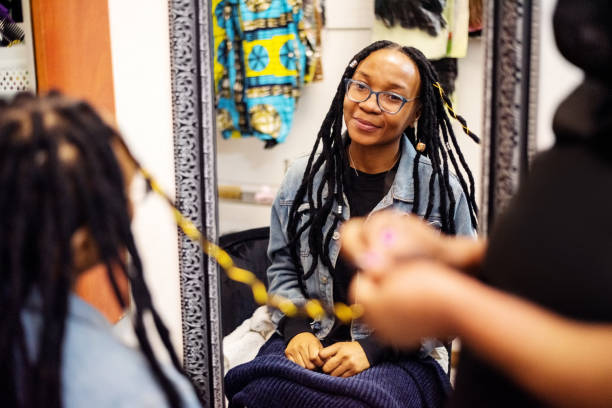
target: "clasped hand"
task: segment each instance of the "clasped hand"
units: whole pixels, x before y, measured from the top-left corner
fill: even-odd
[[[307,369],[312,370],[319,368],[324,372],[333,376],[346,378],[358,374],[371,366],[363,349],[359,343],[355,341],[347,342],[339,342],[324,348],[321,343],[315,335],[309,332],[305,332],[297,335],[292,338],[286,348],[285,354],[289,360]]]

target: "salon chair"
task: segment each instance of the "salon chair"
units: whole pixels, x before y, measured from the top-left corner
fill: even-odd
[[[266,271],[271,263],[267,256],[268,243],[270,232],[270,227],[263,227],[222,235],[219,239],[219,246],[231,256],[236,266],[250,271],[268,287]],[[254,300],[250,286],[231,280],[226,274],[221,273],[221,299],[222,331],[224,337],[228,335],[246,319],[250,318],[259,305]]]

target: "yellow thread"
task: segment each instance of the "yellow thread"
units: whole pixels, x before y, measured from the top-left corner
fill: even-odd
[[[254,285],[257,283],[257,279],[253,273],[244,269],[236,267],[231,267],[226,272],[229,278],[236,281],[250,285]]]
[[[309,300],[303,307],[299,307],[290,300],[278,295],[269,296],[264,284],[250,271],[235,266],[229,254],[221,248],[207,240],[194,224],[184,216],[149,173],[144,169],[138,168],[152,190],[166,200],[172,209],[176,224],[188,238],[200,244],[203,252],[215,260],[230,279],[249,285],[252,291],[254,299],[258,304],[268,305],[279,310],[290,318],[299,314],[304,315],[316,320],[320,319],[327,314],[321,303],[317,300]],[[363,308],[359,305],[348,306],[342,303],[336,303],[334,307],[334,313],[344,324],[363,315]]]
[[[352,320],[353,316],[353,315],[352,311],[350,307],[342,303],[336,303],[334,306],[334,311],[336,316],[342,323],[347,324]]]
[[[307,311],[308,316],[315,320],[318,320],[322,318],[325,314],[325,312],[319,301],[313,299],[308,301],[305,305],[306,313]]]
[[[442,87],[439,82],[437,82],[432,85],[439,90],[440,96],[446,108],[453,116],[457,121],[459,121],[456,113],[452,107],[448,105],[444,99],[444,92]],[[470,132],[470,131],[468,127],[460,122],[459,122],[462,127],[466,131],[469,136]]]
[[[251,286],[253,294],[254,300],[259,304],[266,304],[268,300],[268,296],[267,291],[265,286],[262,282],[258,281]]]

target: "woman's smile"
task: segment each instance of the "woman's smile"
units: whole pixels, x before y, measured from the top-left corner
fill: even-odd
[[[381,126],[378,126],[371,122],[367,120],[356,117],[353,117],[353,120],[356,127],[360,130],[366,132],[374,132],[381,128]]]

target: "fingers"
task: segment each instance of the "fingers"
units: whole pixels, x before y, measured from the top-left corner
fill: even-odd
[[[317,367],[321,367],[324,363],[323,360],[322,360],[319,355],[319,351],[323,349],[322,348],[319,344],[319,346],[313,344],[309,346],[309,361]]]
[[[341,347],[341,343],[336,343],[332,345],[325,348],[322,348],[319,352],[319,357],[324,361],[328,360],[331,357],[336,354],[340,347]]]
[[[307,369],[312,370],[322,365],[323,363],[318,354],[322,346],[319,340],[312,333],[304,332],[293,337],[289,342],[285,350],[285,354],[289,360]]]
[[[366,221],[358,219],[351,220],[343,224],[341,234],[343,255],[350,259],[359,268],[375,279],[382,279],[394,263],[420,258],[437,258],[441,253],[447,242],[446,238],[417,216],[396,211],[382,211],[371,216]]]
[[[308,368],[308,366],[304,360],[301,354],[299,354],[296,356],[296,360],[295,362],[299,365],[304,368]],[[307,362],[309,362],[308,359]]]
[[[351,302],[362,305],[367,312],[369,304],[371,300],[374,295],[375,295],[377,288],[372,279],[369,275],[363,274],[359,274],[358,277],[353,279],[349,287],[348,295]]]
[[[342,362],[342,357],[337,355],[335,355],[335,356],[328,359],[322,367],[323,372],[330,374],[340,367]],[[340,372],[344,374],[345,369]]]
[[[342,224],[340,229],[341,239],[341,246],[342,256],[357,264],[357,256],[367,250],[367,241],[363,233],[365,221],[361,218],[354,218]]]
[[[341,376],[343,378],[347,378],[353,376],[357,374],[354,370],[348,369],[350,370],[345,371]]]
[[[330,373],[331,376],[338,377],[343,377],[346,373],[348,377],[348,375],[350,371],[350,367],[348,363],[344,362],[340,364]]]

